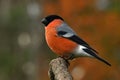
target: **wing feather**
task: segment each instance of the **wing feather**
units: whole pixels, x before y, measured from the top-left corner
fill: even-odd
[[[67,39],[71,40],[77,43],[78,44],[82,45],[88,48],[97,53],[99,53],[88,45],[90,44],[86,44],[88,43],[86,42],[79,37],[77,35],[67,24],[64,23],[57,28],[57,32],[58,36],[63,37]]]

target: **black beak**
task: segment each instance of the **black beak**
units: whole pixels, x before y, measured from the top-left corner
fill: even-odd
[[[40,21],[46,26],[48,25],[48,21],[44,18]]]

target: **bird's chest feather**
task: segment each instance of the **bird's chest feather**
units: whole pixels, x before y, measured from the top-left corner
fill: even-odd
[[[48,32],[46,29],[46,40],[49,47],[57,54],[61,56],[66,56],[70,54],[68,53],[70,53],[76,48],[77,44],[74,42],[65,38],[58,36],[56,32],[55,28],[51,29],[50,28]]]

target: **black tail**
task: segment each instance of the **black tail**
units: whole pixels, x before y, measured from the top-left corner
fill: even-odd
[[[108,65],[111,66],[111,64],[105,60],[100,57],[96,54],[90,50],[88,49],[83,49],[83,50],[94,57]]]
[[[97,56],[95,56],[97,59],[105,63],[110,66],[111,66],[111,64],[105,60]]]

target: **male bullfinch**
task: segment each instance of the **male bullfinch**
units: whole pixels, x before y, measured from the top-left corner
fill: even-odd
[[[62,57],[67,60],[72,59],[79,57],[93,57],[105,63],[110,66],[112,65],[100,57],[96,54],[98,52],[89,46],[91,45],[88,44],[79,37],[78,36],[75,31],[74,31],[65,23],[64,19],[57,15],[50,15],[48,16],[44,18],[43,18],[41,22],[45,25],[45,35],[47,43],[51,50],[57,54],[57,55]]]

